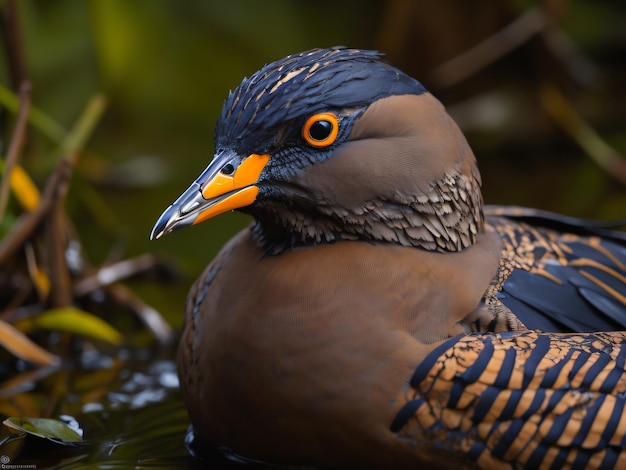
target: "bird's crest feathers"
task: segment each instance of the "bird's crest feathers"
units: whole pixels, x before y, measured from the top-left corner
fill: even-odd
[[[397,69],[381,61],[382,54],[375,51],[341,48],[316,49],[293,55],[267,65],[249,77],[245,78],[237,88],[230,93],[224,104],[215,132],[216,146],[233,146],[256,131],[273,129],[282,124],[307,115],[326,110],[365,106],[387,96],[406,94],[421,94],[426,91],[420,83]]]

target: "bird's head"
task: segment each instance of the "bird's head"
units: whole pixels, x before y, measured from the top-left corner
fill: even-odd
[[[267,252],[274,254],[296,247],[349,239],[356,239],[405,245],[440,251],[458,251],[471,245],[482,228],[482,201],[479,175],[473,154],[461,132],[442,106],[419,82],[381,61],[378,52],[339,48],[310,50],[267,65],[240,84],[227,98],[215,130],[215,156],[209,165],[190,187],[162,214],[152,231],[151,238],[157,238],[173,230],[200,222],[227,211],[237,209],[251,214],[255,217],[254,235]]]

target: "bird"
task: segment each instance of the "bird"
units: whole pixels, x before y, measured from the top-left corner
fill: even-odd
[[[178,354],[179,381],[192,425],[194,449],[215,449],[241,461],[314,468],[406,469],[411,468],[609,468],[626,466],[626,234],[609,223],[596,223],[530,208],[484,205],[476,158],[461,130],[436,98],[420,82],[387,63],[378,51],[336,47],[312,49],[265,65],[229,93],[215,127],[213,160],[184,193],[162,213],[151,233],[153,239],[233,210],[252,215],[253,221],[225,244],[190,290]]]

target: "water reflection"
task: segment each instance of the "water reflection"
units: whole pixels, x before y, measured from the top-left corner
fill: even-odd
[[[129,469],[158,468],[193,469],[206,468],[190,456],[184,445],[189,420],[179,390],[173,348],[164,348],[119,351],[113,356],[104,355],[94,350],[83,353],[75,364],[65,364],[64,370],[50,377],[57,381],[56,388],[62,380],[69,388],[59,409],[64,413],[72,416],[84,432],[84,443],[75,447],[66,447],[29,436],[19,456],[11,464],[36,465],[36,469]]]
[[[156,403],[160,403],[167,400],[168,396],[178,390],[179,385],[175,362],[171,360],[162,360],[149,365],[148,370],[140,372],[136,371],[130,373],[130,378],[119,389],[108,394],[112,407],[128,407],[131,409],[141,408],[148,405]]]
[[[114,354],[106,355],[94,349],[83,352],[74,364],[68,363],[49,377],[50,383],[39,383],[34,392],[14,395],[15,400],[42,393],[41,388],[67,388],[52,417],[64,416],[83,430],[83,443],[74,447],[67,447],[44,440],[28,436],[22,450],[12,464],[35,465],[38,470],[45,469],[179,469],[183,470],[214,469],[283,469],[287,467],[271,466],[241,459],[233,455],[225,456],[213,449],[198,449],[205,459],[200,462],[191,456],[186,447],[189,419],[181,396],[175,362],[175,348],[171,346],[150,348],[117,350]]]

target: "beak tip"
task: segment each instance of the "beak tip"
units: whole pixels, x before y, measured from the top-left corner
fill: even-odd
[[[193,224],[195,216],[189,214],[185,215],[180,213],[180,205],[176,202],[169,206],[160,216],[152,229],[149,239],[152,240],[157,240],[163,236],[173,231]]]
[[[149,239],[150,240],[158,240],[164,233],[164,231],[163,230],[159,230],[159,228],[158,224],[156,225],[155,225],[150,234]]]
[[[167,208],[161,215],[158,219],[151,231],[149,239],[152,240],[156,240],[160,238],[165,234],[172,230],[172,225],[171,223],[175,215],[173,205]]]
[[[149,239],[150,240],[157,240],[163,235],[163,231],[156,233],[155,229],[153,229],[150,234]]]

